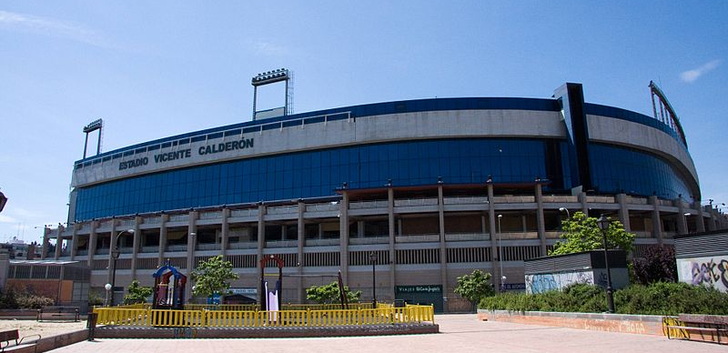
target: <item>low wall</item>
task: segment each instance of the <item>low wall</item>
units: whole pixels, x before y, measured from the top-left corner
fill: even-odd
[[[227,328],[187,327],[176,328],[117,326],[112,325],[104,326],[96,326],[94,338],[281,338],[322,337],[361,336],[384,335],[406,335],[439,333],[439,325],[435,324],[424,323],[419,324],[368,325],[350,326],[314,327],[261,327]]]
[[[526,312],[513,312],[502,310],[489,311],[479,309],[477,316],[479,320],[500,321],[527,324],[573,328],[600,331],[653,335],[664,336],[662,322],[663,316],[645,315],[628,315],[601,313],[576,313],[554,312],[540,312],[536,311]]]
[[[66,333],[48,337],[42,338],[34,345],[24,345],[12,349],[12,353],[39,353],[48,351],[86,340],[88,337],[88,330],[84,329],[78,331]]]

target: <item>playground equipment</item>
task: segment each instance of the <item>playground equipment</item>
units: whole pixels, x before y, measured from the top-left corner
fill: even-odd
[[[185,287],[187,277],[170,264],[168,259],[164,266],[160,267],[153,275],[155,279],[153,303],[152,304],[152,309],[184,309]]]
[[[269,311],[273,312],[278,311],[281,306],[281,299],[282,281],[283,275],[282,270],[284,266],[284,260],[275,255],[272,255],[261,258],[260,262],[260,286],[259,295],[260,311]],[[278,278],[274,286],[270,287],[268,282],[265,277],[265,269],[269,262],[273,261],[278,268]]]

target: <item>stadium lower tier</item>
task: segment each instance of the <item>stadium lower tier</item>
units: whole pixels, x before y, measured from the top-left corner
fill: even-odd
[[[278,267],[261,267],[261,261],[272,255],[282,259],[282,302],[305,303],[305,289],[336,281],[339,273],[349,289],[362,291],[362,301],[404,299],[409,302],[434,304],[437,312],[459,312],[472,310],[471,304],[454,293],[458,277],[478,269],[491,273],[495,290],[516,291],[525,288],[523,261],[547,255],[560,236],[561,221],[580,211],[594,217],[602,214],[619,221],[636,236],[634,256],[639,256],[651,244],[673,244],[673,236],[725,228],[726,219],[707,206],[691,205],[680,199],[668,200],[656,197],[638,197],[625,194],[609,195],[543,195],[543,183],[535,181],[528,185],[503,185],[488,183],[477,185],[458,185],[438,184],[417,188],[384,186],[378,189],[356,190],[341,188],[334,197],[271,203],[257,203],[153,213],[88,221],[45,230],[43,254],[47,258],[85,262],[92,270],[91,289],[101,290],[107,283],[115,285],[111,294],[120,299],[126,287],[134,278],[146,287],[153,284],[152,272],[167,262],[188,275],[200,262],[221,254],[231,262],[240,278],[232,283],[233,292],[255,297],[260,291],[260,279],[278,280]],[[193,283],[188,282],[186,293],[191,293]]]

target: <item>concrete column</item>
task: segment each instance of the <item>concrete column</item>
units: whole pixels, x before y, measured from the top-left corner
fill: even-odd
[[[165,253],[167,245],[167,223],[170,217],[166,214],[161,214],[160,217],[159,241],[158,260],[158,268],[164,265],[166,261],[165,257]]]
[[[491,253],[491,272],[497,274],[491,277],[493,288],[499,288],[500,279],[503,274],[499,272],[499,268],[496,264],[496,259],[497,257],[499,262],[502,259],[498,258],[497,245],[498,245],[496,241],[497,237],[495,205],[494,198],[494,187],[492,183],[487,183],[487,189],[489,204],[488,212],[489,226],[490,251]]]
[[[49,246],[50,228],[44,225],[43,238],[43,242],[41,246],[41,259],[46,259]]]
[[[107,256],[108,258],[108,267],[107,279],[106,283],[111,284],[112,282],[112,275],[116,270],[116,261],[114,261],[111,253],[117,241],[118,236],[117,231],[117,221],[112,218],[111,221],[110,240],[108,252]],[[113,298],[115,292],[115,288],[112,288],[110,294]]]
[[[363,221],[357,221],[357,231],[356,238],[360,238],[364,237],[365,231],[365,222]]]
[[[546,235],[545,226],[545,222],[543,205],[542,184],[537,180],[535,188],[535,198],[537,206],[536,214],[537,222],[537,229],[538,235],[540,242],[540,252],[541,256],[546,256],[547,252]]]
[[[99,222],[94,220],[90,223],[91,229],[89,237],[88,253],[87,266],[93,269],[93,261],[95,256],[98,238],[97,230]]]
[[[257,246],[256,277],[259,279],[255,282],[257,283],[257,288],[258,298],[263,298],[264,289],[261,282],[263,279],[257,276],[262,270],[260,263],[263,259],[263,252],[265,244],[265,221],[266,207],[262,202],[258,206],[258,214],[257,227],[258,233]]]
[[[627,194],[617,194],[616,199],[620,207],[619,210],[619,220],[623,225],[626,232],[631,232],[631,228],[628,208],[627,199]]]
[[[344,283],[348,283],[348,252],[349,230],[349,219],[348,215],[349,197],[347,190],[342,190],[342,199],[340,203],[339,217],[340,231],[340,268],[342,272],[342,279]]]
[[[140,225],[143,221],[142,217],[136,215],[135,220],[133,238],[133,245],[131,261],[131,276],[132,280],[137,279],[136,275],[138,263],[137,259],[140,252],[142,246],[141,242],[142,236],[140,229]]]
[[[305,291],[301,275],[303,274],[304,258],[305,234],[305,223],[304,218],[306,206],[302,200],[298,200],[297,232],[297,264],[296,273],[298,276],[296,281],[297,299],[299,303],[303,303],[305,298]]]
[[[258,213],[257,230],[258,234],[257,245],[257,258],[258,264],[263,258],[263,250],[265,246],[265,222],[266,206],[261,203],[258,207]]]
[[[686,220],[684,204],[682,200],[678,198],[672,202],[678,207],[678,219],[677,217],[678,233],[680,235],[684,235],[688,233],[687,222]]]
[[[387,193],[388,197],[387,201],[388,223],[388,241],[389,239],[388,247],[391,270],[389,273],[390,284],[389,293],[391,298],[395,298],[395,295],[397,264],[395,245],[396,233],[396,226],[394,210],[394,190],[389,183]]]
[[[192,297],[192,287],[191,274],[194,269],[195,265],[194,259],[197,240],[196,234],[197,230],[196,222],[198,217],[198,212],[193,210],[188,213],[187,251],[186,268],[186,274],[188,277],[185,287],[185,291],[186,295],[185,302],[188,302]]]
[[[658,240],[658,244],[661,245],[663,244],[663,240],[662,223],[660,217],[661,217],[659,207],[659,202],[658,197],[654,195],[649,197],[648,201],[653,207],[651,214],[653,228],[652,232],[652,236]]]
[[[60,257],[63,244],[63,241],[62,234],[65,230],[63,226],[59,224],[58,228],[56,230],[56,242],[55,255],[54,257],[57,261]]]
[[[77,254],[78,239],[79,235],[78,234],[78,230],[79,226],[74,224],[72,230],[72,234],[71,243],[69,244],[70,250],[70,259],[73,260]]]
[[[591,216],[589,213],[589,209],[587,200],[587,196],[585,192],[580,192],[578,195],[578,199],[581,205],[581,212],[588,216],[587,217]]]
[[[229,244],[229,225],[230,209],[226,208],[223,208],[221,214],[222,218],[221,223],[221,254],[225,260]]]
[[[439,230],[439,236],[440,272],[442,288],[444,310],[448,312],[447,305],[448,286],[447,275],[447,252],[445,238],[444,203],[443,187],[440,183],[438,186],[438,208]]]
[[[710,199],[709,208],[708,207],[709,216],[708,227],[708,231],[713,231],[717,230],[716,224],[715,213],[716,212],[713,206],[713,201],[714,200]]]
[[[697,232],[701,233],[706,231],[705,226],[705,224],[703,216],[703,210],[700,205],[700,202],[696,202],[695,209],[697,210],[696,217],[696,228]]]

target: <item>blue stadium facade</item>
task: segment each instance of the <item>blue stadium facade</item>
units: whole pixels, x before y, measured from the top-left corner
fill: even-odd
[[[637,235],[638,250],[650,244],[671,243],[674,235],[720,228],[708,209],[702,209],[698,178],[679,121],[663,121],[621,108],[585,103],[580,84],[566,84],[556,90],[552,98],[463,98],[414,100],[361,105],[246,122],[142,143],[77,161],[74,168],[68,226],[46,231],[46,237],[59,243],[51,257],[86,261],[93,268],[92,285],[101,287],[110,280],[112,264],[120,285],[136,279],[148,285],[153,271],[168,259],[187,273],[200,261],[221,254],[233,263],[241,278],[232,286],[243,293],[256,293],[259,259],[274,254],[285,260],[284,301],[303,301],[306,287],[332,281],[327,277],[340,271],[350,287],[364,291],[363,300],[371,299],[374,285],[379,300],[403,299],[433,303],[439,311],[467,311],[468,303],[453,293],[455,278],[476,268],[491,272],[505,291],[523,288],[523,260],[543,256],[558,239],[560,221],[575,211],[609,215]],[[109,255],[114,242],[122,249],[118,264]],[[375,264],[376,284],[372,284],[372,260]]]

